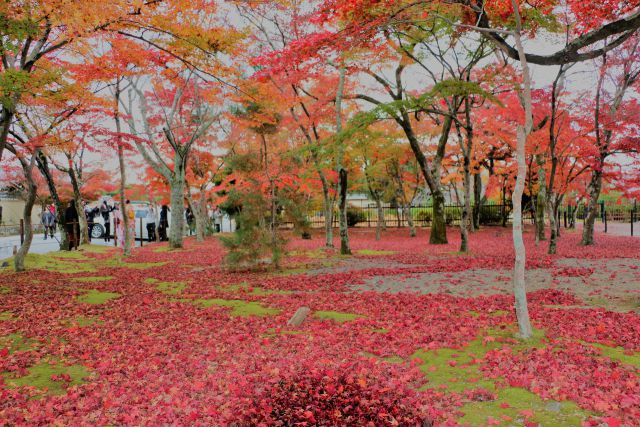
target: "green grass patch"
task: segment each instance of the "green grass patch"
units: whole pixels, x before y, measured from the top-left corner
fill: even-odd
[[[357,249],[356,254],[360,255],[369,256],[378,256],[393,255],[397,253],[394,251],[382,250],[362,249],[364,250],[358,250]]]
[[[142,269],[148,269],[162,266],[168,263],[164,262],[127,262],[121,258],[117,257],[102,261],[99,265],[100,267],[119,268]]]
[[[19,334],[14,333],[4,336],[0,336],[0,348],[8,348],[9,352],[12,353],[19,351],[21,352],[34,350],[39,343],[35,340],[26,338]]]
[[[82,253],[75,251],[67,251],[63,252],[57,252],[50,254],[28,254],[25,258],[25,266],[27,270],[43,270],[65,274],[84,273],[92,273],[96,271],[95,266],[91,263],[92,259],[86,258]],[[14,262],[12,257],[8,261],[10,265],[5,270],[13,270]],[[80,262],[84,259],[87,262]]]
[[[91,304],[96,305],[103,304],[110,300],[117,298],[122,295],[118,293],[109,292],[105,292],[93,289],[91,289],[86,291],[86,293],[77,297],[78,302],[86,304]]]
[[[209,299],[199,299],[194,301],[194,302],[204,307],[219,306],[232,308],[231,313],[232,316],[270,316],[279,314],[281,310],[262,306],[259,302],[249,302],[241,300],[210,299]]]
[[[70,279],[75,282],[87,283],[91,283],[107,281],[114,279],[114,277],[112,276],[84,276],[80,277],[74,277]]]
[[[346,322],[355,320],[364,316],[358,315],[359,314],[341,312],[331,311],[317,311],[313,313],[314,317],[324,320],[332,320],[338,322]]]
[[[13,313],[9,311],[2,311],[4,312],[0,312],[0,321],[12,320],[14,317],[13,318]]]
[[[155,284],[157,290],[165,294],[172,295],[176,295],[182,292],[187,286],[187,282],[181,281],[175,282],[165,281],[161,281],[155,278],[146,278],[144,281],[149,284]]]
[[[372,332],[376,333],[385,334],[389,333],[389,330],[385,328],[375,328],[377,329],[372,329]]]
[[[84,378],[90,376],[91,372],[85,367],[81,365],[75,365],[65,366],[63,363],[54,361],[43,361],[27,369],[29,374],[16,378],[12,378],[5,374],[3,374],[6,385],[13,388],[27,386],[36,388],[41,390],[43,395],[62,395],[66,393],[65,385],[72,386],[84,383]],[[59,376],[65,374],[70,377],[70,381],[54,381],[51,376]]]
[[[520,388],[507,387],[497,391],[497,400],[469,403],[461,407],[460,411],[464,414],[459,420],[462,425],[481,426],[490,425],[492,420],[511,425],[521,425],[526,421],[536,423],[540,426],[574,426],[578,427],[593,414],[578,407],[575,403],[568,401],[559,402],[542,400],[539,396],[524,389]]]
[[[164,244],[166,245],[159,246],[153,249],[152,251],[155,253],[161,253],[170,252],[172,249],[167,245],[169,244]]]
[[[263,335],[267,336],[288,335],[300,335],[308,333],[306,331],[296,330],[282,330],[278,331],[277,329],[273,328],[269,328],[265,334]]]
[[[3,286],[0,286],[0,294],[7,294],[11,293],[11,289],[7,287]]]
[[[61,321],[61,324],[68,327],[86,327],[94,325],[103,324],[103,320],[96,316],[79,316],[74,318],[68,319]]]
[[[507,345],[518,351],[530,348],[543,346],[544,331],[534,329],[534,335],[530,340],[522,341],[513,339],[514,331],[510,329],[504,330],[490,330],[484,335],[479,337],[460,349],[444,348],[433,350],[418,350],[412,355],[412,359],[418,358],[422,361],[419,367],[429,381],[424,388],[444,388],[453,392],[461,392],[468,389],[483,388],[490,390],[495,390],[494,380],[485,379],[479,369],[479,363],[489,351]]]
[[[631,354],[621,347],[611,347],[604,345],[596,343],[591,343],[590,345],[600,350],[603,357],[606,357],[612,360],[617,361],[623,364],[634,366],[636,369],[640,370],[640,352],[631,352]]]

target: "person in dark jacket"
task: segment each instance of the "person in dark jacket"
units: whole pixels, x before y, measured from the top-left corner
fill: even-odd
[[[70,201],[64,215],[65,221],[65,229],[68,235],[69,241],[69,245],[68,250],[72,250],[74,246],[77,251],[79,244],[79,218],[77,210],[74,201]]]
[[[169,226],[168,219],[169,209],[167,205],[162,205],[160,213],[159,229],[160,241],[168,241],[167,233],[167,229]]]
[[[91,242],[92,234],[95,222],[95,217],[97,216],[99,212],[99,208],[98,207],[92,208],[85,206],[85,211],[84,211],[87,223],[88,233],[88,238],[89,242]]]
[[[114,209],[114,207],[108,205],[106,200],[104,200],[100,207],[100,213],[104,221],[104,226],[105,230],[104,239],[105,242],[110,242],[111,238],[111,213]]]

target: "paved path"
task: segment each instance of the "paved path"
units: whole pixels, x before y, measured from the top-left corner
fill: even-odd
[[[42,234],[39,233],[34,235],[29,253],[37,253],[42,254],[57,251],[59,250],[59,245],[60,233],[56,233],[54,240],[48,237],[45,241]],[[14,246],[19,249],[20,245],[20,238],[17,234],[16,236],[0,237],[0,259],[8,258],[12,256]],[[101,239],[93,239],[91,243],[99,245],[108,245],[113,246],[113,240],[108,243]],[[136,241],[136,246],[139,246],[139,241]]]
[[[631,230],[631,224],[629,223],[609,222],[607,228],[607,234],[617,236],[630,236]],[[640,237],[640,222],[634,222],[634,237]],[[604,233],[604,224],[597,222],[594,226],[596,232],[600,233]],[[578,229],[582,230],[583,224],[580,220],[576,224]]]

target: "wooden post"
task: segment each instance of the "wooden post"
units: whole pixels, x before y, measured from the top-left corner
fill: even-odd
[[[604,232],[607,233],[608,229],[607,219],[607,215],[606,206],[605,208],[603,204],[603,210],[604,228]]]
[[[24,243],[24,219],[21,218],[20,221],[20,242],[22,246]]]
[[[142,219],[141,217],[140,224],[140,247],[143,247],[143,228]]]
[[[114,229],[113,233],[114,239],[114,247],[116,247],[118,246],[117,237],[117,229],[120,221],[119,218],[115,218],[114,223]]]

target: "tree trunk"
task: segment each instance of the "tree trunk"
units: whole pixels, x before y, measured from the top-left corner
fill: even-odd
[[[340,243],[341,241],[340,252],[343,255],[351,255],[349,243],[347,217],[347,205],[346,201],[348,180],[347,170],[343,167],[344,155],[344,149],[342,141],[338,149],[337,161],[338,181],[339,207],[339,211]],[[342,131],[342,101],[346,76],[346,69],[342,66],[339,70],[339,80],[335,103],[336,113],[336,130],[338,134]]]
[[[375,199],[377,211],[376,233],[376,241],[379,241],[381,238],[381,234],[383,226],[384,220],[384,212],[382,206],[382,204],[379,197],[376,197]]]
[[[480,172],[473,175],[474,179],[474,197],[473,218],[473,222],[474,226],[473,231],[479,230],[480,226],[480,214],[482,206],[482,184]]]
[[[521,96],[521,100],[525,111],[524,126],[518,124],[517,131],[517,143],[516,158],[518,167],[515,187],[512,196],[514,217],[512,230],[515,255],[513,282],[515,302],[515,308],[519,329],[519,334],[522,339],[528,339],[533,335],[528,310],[525,279],[525,271],[526,253],[523,239],[522,220],[522,197],[524,190],[527,171],[526,166],[526,141],[533,128],[533,122],[530,73],[521,39],[521,19],[519,11],[519,6],[515,0],[511,0],[516,18],[516,29],[514,33],[516,45],[518,50],[523,77],[523,92]]]
[[[117,151],[120,173],[120,181],[119,192],[124,234],[123,251],[124,256],[126,257],[130,256],[131,252],[132,241],[135,237],[135,230],[132,237],[129,226],[128,209],[125,196],[126,178],[126,173],[124,157],[124,149],[121,138],[121,128],[119,112],[120,88],[120,80],[118,79],[116,83],[115,90],[114,120],[115,120],[117,135]]]
[[[447,244],[448,242],[446,232],[445,203],[445,198],[441,189],[437,188],[435,192],[432,189],[433,210],[432,226],[430,236],[430,244]]]
[[[548,250],[548,254],[556,254],[557,248],[557,240],[559,236],[557,224],[558,205],[559,205],[555,193],[551,192],[548,195],[548,202],[547,207],[548,211],[548,215],[550,222],[550,234]]]
[[[27,165],[25,161],[21,160],[23,170],[28,187],[27,196],[23,210],[24,232],[24,240],[14,258],[14,267],[16,272],[21,272],[25,270],[25,258],[29,251],[33,239],[32,218],[32,211],[36,198],[37,188],[32,174],[33,168],[33,158],[31,165]]]
[[[405,201],[403,201],[402,206],[403,214],[407,221],[409,228],[410,234],[409,232],[410,237],[416,237],[417,234],[415,224],[413,219],[410,205]]]
[[[536,163],[538,167],[538,192],[536,198],[535,219],[536,233],[536,243],[540,241],[546,240],[545,231],[544,216],[546,201],[546,172],[544,166],[544,158],[540,155],[536,155]]]
[[[171,219],[169,241],[169,247],[174,249],[183,247],[184,221],[184,187],[185,183],[184,178],[184,171],[177,163],[174,167],[175,172],[175,176],[170,182],[170,195]]]
[[[127,206],[125,197],[126,175],[124,156],[123,152],[123,148],[121,144],[119,144],[117,149],[120,173],[120,178],[119,195],[121,202],[121,213],[123,224],[124,236],[123,249],[125,258],[131,255],[132,238],[129,226],[128,210],[131,206]]]
[[[471,179],[469,167],[470,165],[470,159],[465,155],[464,164],[464,177],[463,181],[464,191],[464,203],[462,211],[460,227],[461,229],[461,241],[460,252],[467,253],[468,251],[468,247],[469,229],[472,228],[472,221],[470,220],[471,210]]]
[[[80,234],[80,240],[81,244],[89,244],[89,236],[88,225],[86,217],[84,213],[84,208],[82,205],[82,198],[79,183],[73,167],[70,165],[67,171],[71,182],[74,195],[74,202],[76,209],[78,213]]]
[[[206,196],[203,189],[201,189],[199,199],[195,206],[192,206],[192,211],[194,214],[196,225],[196,240],[199,242],[203,242],[208,227],[209,219],[207,212],[206,203]]]
[[[343,255],[350,255],[351,253],[348,234],[347,211],[347,205],[346,201],[347,191],[347,172],[343,167],[339,172],[339,209],[340,243],[341,241],[340,252]]]
[[[325,238],[325,248],[333,248],[333,215],[334,213],[333,208],[334,206],[333,201],[329,193],[329,189],[326,180],[322,180],[322,183],[324,206]]]
[[[581,243],[583,245],[593,245],[594,241],[594,226],[597,213],[598,201],[600,195],[602,184],[602,174],[600,170],[594,168],[592,175],[588,188],[589,188],[589,199],[586,218],[585,218]]]

